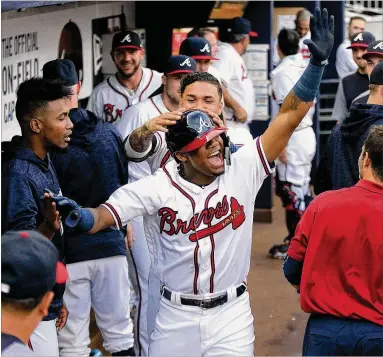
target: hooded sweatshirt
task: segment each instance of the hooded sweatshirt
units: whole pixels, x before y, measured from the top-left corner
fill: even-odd
[[[319,194],[328,190],[335,190],[353,186],[359,181],[359,175],[358,160],[361,153],[364,142],[368,135],[372,125],[383,125],[383,105],[361,104],[356,104],[351,107],[349,115],[343,122],[335,127],[330,135],[324,152],[318,167],[314,184],[315,194]]]
[[[41,198],[44,193],[44,188],[49,188],[54,194],[61,194],[58,180],[53,166],[51,162],[49,153],[43,161],[30,149],[25,146],[21,136],[14,136],[10,142],[2,142],[2,224],[1,228],[2,234],[7,231],[12,230],[16,231],[23,230],[35,230],[40,224],[44,222],[43,205]],[[42,320],[46,321],[55,319],[62,305],[62,296],[65,288],[65,284],[60,284],[55,286],[55,296],[49,309],[49,314]],[[64,242],[62,229],[57,231],[52,240],[59,251],[61,260],[64,261]]]
[[[128,182],[128,162],[125,155],[122,140],[118,131],[113,125],[98,118],[91,112],[84,109],[73,109],[70,113],[70,118],[74,125],[69,146],[65,151],[56,152],[52,157],[52,161],[57,173],[63,195],[74,200],[81,206],[95,208],[106,201],[113,192]],[[124,237],[121,231],[110,228],[91,235],[76,232],[66,231],[66,263],[73,263],[127,254]]]

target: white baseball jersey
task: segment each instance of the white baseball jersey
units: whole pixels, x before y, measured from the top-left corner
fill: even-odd
[[[302,56],[306,63],[306,66],[309,62],[310,56],[311,54],[307,45],[302,42],[307,39],[311,39],[311,32],[308,32],[305,36],[301,37],[299,41],[299,52]],[[281,60],[279,55],[277,49],[278,40],[277,39],[274,41],[273,60],[273,65],[276,66],[280,63]]]
[[[351,43],[350,39],[345,39],[343,43],[339,46],[336,52],[336,60],[335,64],[338,75],[340,79],[341,79],[350,74],[358,69],[358,67],[356,63],[353,58],[352,51],[352,49],[348,49],[347,47],[349,47]]]
[[[211,65],[210,64],[207,72],[211,74],[218,80],[221,85],[222,85],[222,83],[221,76],[219,72],[216,68]]]
[[[136,216],[145,216],[146,223],[145,232],[151,235],[156,241],[156,249],[154,253],[157,259],[156,274],[169,289],[183,293],[203,294],[221,291],[240,284],[245,281],[249,271],[254,207],[255,198],[264,180],[273,170],[267,161],[260,138],[256,138],[251,144],[245,145],[233,155],[231,165],[226,167],[226,172],[209,185],[203,188],[185,180],[178,173],[178,165],[174,160],[168,163],[153,175],[122,187],[113,193],[104,206],[114,218],[118,228],[122,227]]]
[[[273,90],[273,99],[280,105],[297,82],[302,75],[307,65],[306,61],[305,61],[300,53],[284,57],[280,63],[270,74],[272,90]],[[299,130],[305,127],[313,125],[312,119],[314,114],[315,109],[313,106],[308,112],[299,125],[296,130]]]
[[[255,95],[252,81],[249,75],[244,61],[242,57],[233,47],[233,46],[227,43],[221,43],[219,46],[220,49],[217,55],[219,60],[213,62],[213,66],[219,71],[222,81],[227,88],[229,93],[247,112],[247,122],[252,121],[255,107]],[[233,121],[233,109],[226,107],[224,109],[228,127],[247,127],[247,123],[241,123]]]
[[[106,121],[114,123],[121,119],[125,111],[131,106],[141,101],[146,99],[157,89],[161,86],[162,82],[161,78],[163,74],[148,68],[142,68],[143,73],[142,78],[136,90],[130,90],[121,84],[115,75],[110,76],[106,80],[95,87],[88,101],[87,109]]]

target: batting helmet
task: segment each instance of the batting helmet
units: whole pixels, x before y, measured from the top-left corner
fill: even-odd
[[[225,146],[228,146],[228,138],[225,133],[227,128],[216,126],[208,115],[204,111],[198,110],[190,110],[183,113],[180,120],[177,121],[176,124],[168,127],[168,131],[165,135],[168,148],[173,155],[177,152],[189,152],[197,149],[215,137],[221,134]]]

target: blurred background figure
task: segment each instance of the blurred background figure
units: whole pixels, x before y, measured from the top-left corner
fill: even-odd
[[[366,20],[360,16],[355,16],[350,19],[348,27],[348,37],[344,39],[344,41],[338,48],[336,54],[336,60],[335,64],[338,75],[340,79],[344,77],[352,72],[357,70],[358,67],[353,58],[351,49],[349,47],[351,43],[351,40],[355,34],[365,31]]]

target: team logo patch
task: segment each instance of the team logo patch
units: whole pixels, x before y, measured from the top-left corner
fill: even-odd
[[[246,218],[244,210],[244,206],[239,204],[238,200],[233,197],[230,198],[230,206],[226,194],[220,203],[219,201],[216,206],[203,209],[200,213],[196,213],[189,221],[184,221],[178,218],[177,217],[178,212],[168,207],[164,207],[159,210],[158,214],[160,217],[160,233],[164,232],[170,236],[176,235],[180,233],[185,234],[191,233],[188,238],[192,242],[196,242],[201,239],[205,238],[217,233],[230,225],[233,231],[237,229],[242,225]],[[202,223],[208,226],[199,230],[199,228]],[[218,221],[212,225],[211,224],[214,219]]]
[[[378,49],[383,50],[383,42],[381,42],[379,43],[373,47],[373,49],[377,49],[380,48]]]
[[[131,42],[131,39],[130,34],[127,34],[121,41],[121,43],[127,42]]]
[[[363,41],[364,39],[363,40],[363,35],[364,34],[360,33],[354,38],[354,42],[359,41]]]
[[[211,128],[212,128],[212,124],[207,117],[204,117],[200,115],[190,114],[187,117],[187,125],[191,128],[192,128],[199,133],[197,134],[201,134],[203,133]]]
[[[208,44],[206,44],[201,50],[200,48],[200,52],[205,52],[210,53],[210,49]]]
[[[191,63],[189,58],[186,58],[188,59],[184,59],[186,60],[179,65],[182,67],[186,65],[189,67],[191,67]]]

